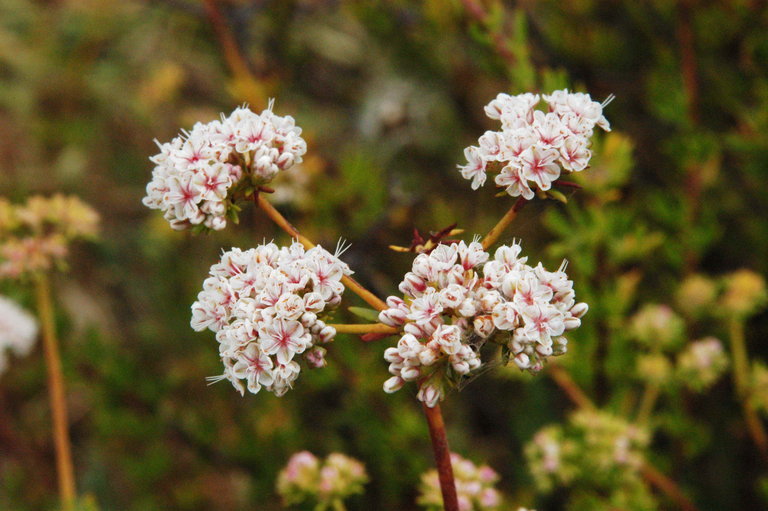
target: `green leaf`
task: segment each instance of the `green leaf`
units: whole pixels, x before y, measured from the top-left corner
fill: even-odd
[[[348,308],[351,313],[363,319],[374,322],[378,322],[379,312],[375,310],[368,308],[352,306]]]

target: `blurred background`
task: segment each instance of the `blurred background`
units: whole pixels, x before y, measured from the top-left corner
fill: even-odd
[[[630,418],[645,382],[637,370],[639,349],[626,329],[635,313],[647,303],[666,304],[686,319],[686,340],[712,335],[728,341],[727,312],[715,301],[703,315],[688,317],[677,295],[685,278],[700,274],[723,287],[729,274],[744,267],[764,276],[768,270],[768,10],[763,2],[745,0],[483,1],[268,1],[4,0],[0,5],[0,195],[18,202],[35,193],[74,193],[98,209],[103,223],[99,241],[78,246],[55,287],[79,493],[91,495],[102,510],[280,510],[273,482],[290,455],[305,448],[321,456],[337,450],[364,461],[372,481],[349,509],[413,510],[420,474],[434,465],[425,422],[411,388],[389,396],[380,391],[387,374],[382,354],[393,339],[365,344],[356,337],[339,335],[330,347],[328,368],[303,373],[296,388],[280,399],[266,392],[241,398],[226,382],[207,387],[205,377],[222,372],[213,335],[190,330],[190,306],[222,248],[253,246],[265,239],[288,241],[259,210],[245,209],[240,225],[205,236],[174,232],[161,217],[141,204],[159,142],[246,102],[259,111],[274,97],[276,114],[294,116],[310,146],[303,164],[275,181],[277,207],[310,238],[330,248],[342,236],[353,244],[343,258],[379,297],[394,293],[413,256],[388,251],[388,244],[410,245],[414,226],[425,233],[457,222],[470,236],[487,232],[511,205],[511,197],[495,198],[489,186],[473,193],[456,169],[466,147],[497,124],[484,116],[483,106],[500,92],[546,91],[566,87],[590,93],[598,101],[617,95],[605,112],[614,132],[597,135],[591,169],[577,176],[584,189],[570,195],[568,204],[539,200],[525,208],[502,240],[522,239],[525,255],[554,269],[565,256],[578,299],[590,303],[590,311],[560,361],[598,405]],[[655,434],[646,455],[704,510],[768,507],[768,472],[749,435],[730,374],[700,394],[679,387],[662,392],[653,420]],[[618,509],[596,500],[574,502],[573,490],[538,493],[524,459],[524,445],[545,425],[563,421],[575,407],[545,373],[533,378],[512,368],[498,368],[450,396],[443,406],[453,451],[498,470],[510,509]],[[21,511],[55,508],[56,479],[41,347],[28,356],[14,359],[0,379],[0,508]],[[768,314],[757,306],[744,320],[751,359],[765,360]],[[32,292],[17,284],[0,282],[0,291],[32,308]],[[656,504],[663,510],[676,507],[659,493]]]

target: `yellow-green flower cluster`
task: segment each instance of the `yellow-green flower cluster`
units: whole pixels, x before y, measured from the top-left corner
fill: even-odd
[[[369,480],[363,464],[352,458],[339,453],[332,453],[326,459],[321,461],[313,454],[307,451],[302,451],[293,455],[286,466],[280,473],[277,480],[277,490],[286,506],[304,503],[312,503],[316,511],[343,509],[343,501],[350,496],[362,493],[364,484]]]
[[[643,452],[649,441],[648,432],[608,412],[591,410],[584,410],[573,414],[565,425],[550,425],[539,431],[525,449],[526,458],[536,486],[540,491],[549,492],[559,487],[578,488],[581,492],[592,491],[610,496],[608,500],[626,499],[627,495],[613,495],[614,492],[628,492],[643,501],[647,492],[638,471],[644,460]]]
[[[768,302],[768,295],[765,280],[761,275],[746,269],[742,269],[732,273],[725,278],[725,289],[720,301],[720,305],[725,312],[744,318],[756,312]]]
[[[68,251],[69,245],[73,240],[96,237],[98,226],[99,216],[92,208],[76,197],[60,195],[50,197],[34,196],[28,199],[26,203],[15,205],[0,197],[0,277],[13,278],[23,277],[62,266]]]

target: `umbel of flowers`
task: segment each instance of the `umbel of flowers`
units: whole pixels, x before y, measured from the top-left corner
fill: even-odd
[[[494,487],[499,480],[499,475],[488,465],[479,466],[455,453],[451,453],[451,458],[459,504],[459,510],[464,511],[499,511],[503,509],[501,493]],[[437,471],[433,469],[423,474],[421,478],[420,493],[417,502],[428,511],[440,511],[444,510],[438,475]]]
[[[63,267],[69,243],[77,239],[94,237],[97,232],[99,218],[97,213],[89,206],[74,196],[55,195],[51,197],[32,196],[25,203],[16,205],[0,197],[0,278],[16,278],[27,277],[35,273]]]
[[[527,93],[514,96],[501,93],[484,108],[488,117],[501,122],[501,129],[497,131],[487,131],[479,138],[477,146],[471,146],[465,149],[466,164],[458,166],[462,176],[471,181],[472,188],[477,189],[484,185],[488,173],[495,174],[494,182],[513,197],[521,196],[529,201],[537,193],[544,194],[562,174],[583,171],[588,165],[591,157],[590,142],[595,125],[609,132],[610,127],[601,110],[611,101],[611,97],[601,104],[593,101],[588,94],[568,92],[567,88],[542,97],[548,106],[548,111],[536,110],[541,98],[538,94]]]
[[[279,173],[302,161],[302,157],[306,152],[306,144],[291,115],[283,117],[273,114],[271,101],[269,107],[260,114],[254,113],[246,106],[235,109],[229,116],[205,124],[197,123],[189,133],[185,131],[168,143],[159,144],[160,153],[149,159],[155,164],[151,181],[147,186],[147,194],[143,202],[149,208],[161,210],[173,229],[180,230],[196,226],[200,229],[222,230],[227,224],[227,219],[237,221],[237,199],[249,196],[256,189],[267,184]]]
[[[213,265],[196,302],[192,306],[191,327],[198,331],[208,328],[215,333],[224,367],[223,375],[212,380],[228,379],[242,395],[246,388],[256,394],[262,387],[281,396],[291,387],[301,371],[297,359],[302,357],[310,367],[321,367],[325,365],[323,344],[330,342],[337,332],[321,319],[340,303],[344,289],[341,278],[352,273],[346,264],[320,246],[307,250],[297,241],[287,247],[279,247],[271,242],[245,251],[235,248],[224,252],[219,262]]]
[[[32,316],[13,301],[0,295],[0,375],[4,372],[7,365],[7,351],[11,351],[17,356],[25,356],[31,351],[38,333],[38,324]]]
[[[540,430],[525,448],[525,455],[536,486],[540,491],[549,492],[561,487],[576,489],[575,498],[584,500],[581,507],[572,502],[569,508],[595,508],[598,501],[623,509],[657,509],[652,496],[642,479],[639,469],[644,462],[644,452],[650,440],[648,432],[608,412],[593,410],[583,410],[573,414],[565,425],[550,425]],[[596,501],[590,506],[586,505],[586,501]]]
[[[287,466],[279,473],[277,481],[277,490],[286,505],[301,504],[307,502],[315,504],[314,509],[318,511],[344,509],[342,503],[346,498],[363,492],[363,486],[368,480],[364,465],[357,460],[339,453],[332,453],[325,460],[321,460],[306,450],[293,455],[289,460]]]
[[[580,326],[580,319],[587,311],[587,304],[576,302],[572,283],[565,272],[565,263],[555,272],[548,271],[540,263],[534,267],[527,264],[527,257],[520,257],[521,249],[519,243],[498,247],[492,260],[477,241],[467,244],[462,241],[456,244],[440,244],[430,253],[419,254],[399,287],[404,297],[390,296],[387,301],[388,308],[380,313],[379,318],[382,323],[402,329],[403,333],[395,347],[388,348],[384,355],[392,375],[383,385],[386,392],[398,391],[406,382],[413,381],[419,385],[417,398],[432,408],[444,396],[446,389],[457,385],[466,376],[483,365],[480,349],[486,342],[500,345],[505,359],[511,358],[519,368],[533,372],[539,371],[548,357],[565,353],[567,340],[562,334]]]

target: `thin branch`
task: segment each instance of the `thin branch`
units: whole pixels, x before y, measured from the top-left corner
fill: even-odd
[[[528,201],[522,197],[519,197],[515,203],[499,221],[488,233],[482,241],[483,249],[488,250],[489,247],[493,246],[506,229],[514,220],[516,218],[519,211]]]
[[[274,221],[278,226],[288,234],[299,241],[305,248],[309,249],[315,246],[309,239],[299,233],[299,231],[276,209],[264,198],[263,194],[254,193],[254,201],[258,207],[264,211],[270,219]],[[348,276],[344,276],[341,280],[345,286],[371,306],[380,311],[388,308],[387,304],[365,288],[354,279]]]
[[[379,323],[372,323],[370,324],[329,324],[327,325],[335,329],[337,333],[356,334],[362,334],[371,333],[389,335],[397,334],[399,330],[393,327]]]
[[[230,29],[230,25],[221,11],[217,0],[203,0],[205,10],[222,50],[226,62],[235,80],[236,92],[242,95],[245,101],[263,108],[265,99],[260,86],[238,44]]]
[[[744,414],[749,433],[764,460],[768,460],[768,435],[750,400],[749,378],[750,369],[746,345],[746,340],[744,330],[744,321],[740,318],[732,318],[729,323],[729,330],[733,363],[733,376],[738,396],[742,404]]]
[[[53,424],[53,433],[56,452],[56,458],[60,495],[63,511],[73,511],[76,494],[74,473],[68,429],[68,423],[64,382],[54,322],[53,307],[50,292],[50,284],[47,275],[41,274],[36,278],[35,287],[38,313],[41,324],[45,358],[48,376],[48,388]]]

